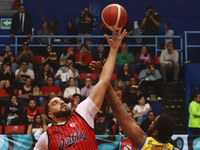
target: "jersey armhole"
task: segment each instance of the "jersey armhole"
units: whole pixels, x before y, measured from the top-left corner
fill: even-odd
[[[141,150],[141,149],[144,145],[147,139],[147,136],[146,136],[144,141],[140,148],[137,150]]]

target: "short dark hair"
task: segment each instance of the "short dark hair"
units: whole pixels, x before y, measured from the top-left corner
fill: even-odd
[[[19,8],[22,6],[26,7],[25,6],[24,4],[23,4],[19,4]]]
[[[146,8],[146,10],[153,9],[154,9],[153,6],[154,5],[147,5]]]
[[[198,95],[200,95],[200,91],[196,91],[194,94],[194,98],[197,98]]]
[[[158,120],[155,125],[155,128],[153,128],[158,130],[158,136],[160,141],[164,142],[168,141],[173,134],[175,129],[175,124],[171,117],[167,115],[163,114],[158,118]]]
[[[168,42],[167,45],[167,47],[170,43],[173,44],[173,42]]]
[[[86,8],[90,9],[89,8],[89,7],[85,5],[82,10],[84,10]]]
[[[155,112],[153,110],[149,110],[151,111],[148,111],[147,117],[149,114],[150,113],[152,112],[155,116]]]
[[[75,78],[74,77],[70,77],[69,80],[69,82],[72,78],[75,82]]]
[[[86,79],[88,78],[92,80],[92,77],[91,76],[88,76],[84,79]]]
[[[73,93],[73,98],[77,96],[79,96],[80,100],[81,99],[81,95],[77,93],[75,93],[74,95]]]
[[[10,44],[5,44],[5,49],[7,46],[11,47]]]
[[[81,48],[84,47],[87,49],[88,49],[88,45],[85,43],[81,45]]]
[[[49,117],[48,114],[49,110],[49,106],[48,105],[50,101],[52,98],[49,98],[45,106],[45,115],[51,120],[53,119]]]

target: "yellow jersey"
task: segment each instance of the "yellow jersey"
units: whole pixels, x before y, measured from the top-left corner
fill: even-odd
[[[142,145],[139,149],[140,150],[174,150],[174,146],[173,145],[169,143],[165,143],[161,142],[154,138],[150,137],[146,137]]]

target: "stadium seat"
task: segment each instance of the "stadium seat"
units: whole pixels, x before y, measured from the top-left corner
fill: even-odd
[[[116,80],[117,78],[117,73],[113,73],[111,80]]]
[[[9,126],[5,126],[5,134],[11,134],[15,133],[20,134],[24,134],[25,132],[25,125],[7,125]]]
[[[43,106],[39,106],[37,107],[40,113],[41,114],[45,114],[45,111]]]
[[[2,130],[3,126],[0,126],[0,134],[2,134]]]
[[[42,63],[41,60],[41,56],[39,55],[40,56],[35,56],[34,59],[34,63],[37,64],[41,64]]]
[[[85,80],[86,77],[89,76],[94,80],[98,79],[97,78],[97,77],[96,73],[80,73],[80,78],[78,79],[83,80]]]
[[[5,91],[7,90],[5,90],[5,89],[1,89],[0,92],[0,97],[7,97],[11,95]]]
[[[14,89],[14,91],[13,89],[14,95],[18,96],[18,89]]]
[[[158,64],[156,65],[160,64],[159,60],[160,56],[154,56],[155,64]]]
[[[5,108],[7,107],[1,107],[1,115],[4,115],[5,111]]]

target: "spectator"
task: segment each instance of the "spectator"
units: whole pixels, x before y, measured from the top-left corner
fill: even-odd
[[[49,31],[48,22],[47,21],[43,21],[42,25],[39,31],[38,31],[37,35],[41,36],[44,35],[49,35]],[[44,44],[48,44],[48,38],[38,38],[38,41],[40,45]]]
[[[149,112],[148,110],[147,117],[147,118],[143,121],[141,125],[141,129],[146,133],[147,133],[150,126],[154,120],[155,119],[155,115],[154,111],[150,110]]]
[[[170,28],[170,23],[166,21],[165,23],[164,21],[164,23],[165,36],[173,36],[174,35],[174,31],[171,29]],[[165,48],[167,48],[167,45],[170,41],[171,43],[173,39],[171,38],[166,38],[165,41]]]
[[[197,92],[195,92],[194,96],[194,100],[190,103],[189,108],[189,125],[188,125],[190,129],[192,135],[200,135],[200,96],[199,91]]]
[[[1,54],[0,58],[0,62],[3,64],[9,64],[10,67],[13,62],[14,62],[15,58],[12,54],[11,52],[11,48],[9,44],[6,44],[5,47],[5,53]]]
[[[57,27],[58,23],[58,21],[56,20],[52,20],[49,24],[49,31],[50,35],[59,35],[59,31]],[[37,9],[37,12],[42,20],[44,21],[42,22],[46,21],[45,17],[42,15],[39,9],[39,6]]]
[[[173,74],[173,82],[174,84],[178,83],[178,77],[179,69],[180,67],[178,62],[179,60],[179,55],[178,51],[174,50],[173,44],[174,43],[170,42],[167,44],[167,48],[161,52],[160,59],[160,68],[163,78],[164,82],[168,81],[167,80],[167,76],[166,73],[169,72],[169,69],[173,69],[174,73]]]
[[[21,65],[20,69],[16,70],[15,73],[15,79],[19,84],[20,82],[22,86],[23,83],[25,83],[26,76],[30,76],[30,77],[33,81],[34,77],[34,72],[32,70],[28,69],[27,64],[28,66],[28,63],[24,61],[24,62],[21,63]]]
[[[143,33],[143,35],[159,35],[159,28],[161,21],[160,15],[154,11],[154,9],[152,5],[148,5],[146,8],[147,12],[146,10],[146,15],[144,17],[142,21],[142,26],[144,30]],[[144,38],[143,41],[144,44],[147,44],[154,43],[155,39],[154,41],[154,38]]]
[[[27,134],[38,135],[43,135],[41,134],[45,132],[47,128],[45,124],[43,124],[42,120],[42,116],[40,114],[36,114],[34,117],[32,124],[31,123],[28,127]]]
[[[96,121],[94,126],[95,132],[95,134],[100,135],[108,135],[110,134],[112,130],[111,128],[110,121],[106,119],[105,113],[101,110],[99,110],[99,112],[97,114],[97,121]]]
[[[124,42],[121,46],[121,53],[118,53],[117,56],[115,70],[116,71],[113,71],[118,73],[120,68],[121,68],[124,63],[126,62],[130,65],[130,69],[133,71],[135,70],[135,66],[134,63],[135,63],[133,54],[132,53],[128,53],[128,48],[126,44]]]
[[[133,75],[130,79],[129,83],[131,83],[127,86],[126,87],[123,93],[124,98],[124,102],[129,106],[135,106],[138,102],[137,103],[138,95],[143,93],[139,90],[137,80]]]
[[[70,109],[71,109],[71,113],[73,113],[74,112],[76,107],[77,107],[81,100],[81,95],[76,93],[72,95],[74,96],[73,97],[72,102],[70,102],[67,104]]]
[[[105,52],[104,45],[103,44],[99,44],[98,47],[98,53],[93,56],[93,61],[99,61],[104,62],[105,59],[106,61],[106,59],[108,55],[109,54]]]
[[[18,63],[13,63],[11,67],[12,67],[12,71],[14,74],[17,69],[18,67],[18,64],[22,64],[21,63],[26,61],[28,64],[28,69],[29,69],[33,70],[34,56],[34,55],[29,46],[29,43],[25,42],[24,42],[22,47],[23,51],[22,52],[20,51],[17,52],[16,62]]]
[[[29,38],[32,37],[32,22],[31,15],[27,13],[25,13],[25,6],[24,4],[20,4],[19,7],[19,12],[14,14],[12,18],[12,22],[10,32],[10,36],[13,37],[16,35],[28,35]],[[18,38],[18,44],[22,44],[23,42],[27,42],[27,38]]]
[[[88,48],[87,44],[83,44],[82,43],[81,48],[79,52],[76,56],[76,65],[77,67],[76,68],[81,72],[85,72],[83,71],[89,72],[90,70],[88,67],[89,63],[91,63],[93,58],[92,59],[92,55],[89,53],[88,52]]]
[[[74,47],[69,47],[68,49],[67,47],[67,52],[62,54],[60,58],[60,63],[61,67],[63,64],[61,64],[61,58],[65,58],[66,60],[69,59],[73,60],[73,64],[75,62],[74,51]]]
[[[122,43],[131,44],[135,43],[135,40],[131,38],[128,38],[126,37],[130,35],[131,37],[133,34],[134,28],[133,30],[133,25],[129,19],[128,19],[125,25],[122,30],[122,32],[125,28],[127,32],[127,33],[125,38],[123,39]]]
[[[141,19],[137,21],[139,22],[136,24],[138,24],[138,28],[134,29],[133,35],[137,36],[141,36],[143,32],[142,21]],[[142,38],[135,38],[137,44],[141,44],[142,42]]]
[[[138,76],[139,81],[140,80],[139,84],[139,88],[143,94],[147,99],[148,100],[150,100],[150,95],[148,89],[149,85],[150,86],[154,87],[156,92],[157,98],[157,100],[162,100],[162,83],[161,79],[162,77],[159,71],[160,70],[155,69],[154,66],[153,62],[152,60],[148,60],[147,62],[146,60],[146,69],[141,70],[141,71]]]
[[[40,72],[37,79],[37,84],[39,87],[43,87],[42,86],[47,84],[47,80],[48,76],[53,76],[52,72],[50,70],[50,65],[47,63],[46,63],[43,68]]]
[[[19,88],[18,92],[19,104],[21,107],[27,106],[28,102],[27,100],[29,100],[30,96],[33,96],[33,91],[32,80],[28,75],[25,80],[25,84]]]
[[[28,124],[28,125],[33,123],[34,116],[37,114],[39,114],[39,111],[37,107],[36,108],[36,104],[35,100],[31,99],[30,98],[28,105],[28,106],[25,110],[24,115],[26,116],[24,116],[26,124]]]
[[[88,75],[85,79],[85,87],[81,88],[81,90],[80,95],[86,98],[87,97],[89,96],[91,92],[94,87],[94,85],[92,85],[93,82],[91,77],[89,76]]]
[[[133,75],[133,72],[131,71],[128,63],[124,63],[123,66],[123,67],[119,72],[118,74],[117,72],[117,78],[122,80],[123,82],[123,89],[126,89],[124,88],[131,83],[129,81],[130,79]]]
[[[4,115],[4,119],[6,120],[4,120],[7,125],[21,125],[23,123],[21,119],[22,119],[22,108],[18,105],[18,101],[16,96],[11,96],[10,100],[9,105],[10,106],[6,107]]]
[[[144,46],[141,48],[141,52],[137,54],[136,53],[135,59],[136,67],[135,72],[138,73],[142,70],[146,68],[146,61],[151,59],[152,61],[153,59],[153,58],[151,54],[149,52],[148,54],[147,48],[148,47]]]
[[[101,23],[100,28],[102,29],[101,34],[102,35],[106,34],[110,36],[112,35],[112,31],[105,27],[103,23]],[[100,39],[99,43],[102,44],[108,44],[107,40],[104,38],[100,38]],[[108,50],[110,49],[106,48],[104,49]]]
[[[123,83],[121,79],[117,79],[116,81],[115,79],[114,86],[114,90],[121,101],[123,101],[124,100],[123,95],[123,90],[124,92],[123,87]]]
[[[150,109],[150,105],[147,103],[145,103],[145,97],[141,95],[140,96],[138,101],[139,105],[135,105],[134,109],[132,111],[134,115],[134,118],[138,119],[137,120],[138,125],[142,125],[141,124],[146,117],[148,113],[148,112]]]
[[[5,89],[7,93],[12,94],[13,94],[13,83],[14,75],[11,71],[10,69],[9,62],[4,62],[6,63],[3,63],[1,68],[0,75],[0,90],[3,89]]]
[[[77,26],[76,28],[72,20],[68,20],[67,23],[66,27],[66,31],[67,35],[73,35],[71,36],[78,35],[79,31],[77,28]],[[76,44],[77,42],[77,38],[67,38],[66,37],[65,42],[71,44]]]
[[[89,11],[89,7],[88,6],[84,6],[82,12],[83,13],[79,16],[78,17],[76,20],[76,22],[79,26],[79,33],[78,35],[80,36],[87,35],[91,36],[92,34],[92,28],[96,27],[97,23],[95,18],[93,17]],[[91,45],[92,43],[92,38],[85,38],[85,42],[87,45]],[[77,42],[79,46],[80,45],[82,44],[82,38],[78,38]],[[90,53],[91,51],[91,47],[89,47]]]
[[[68,87],[64,90],[64,94],[63,97],[68,99],[70,102],[73,98],[73,95],[76,93],[80,94],[80,90],[78,86],[77,88],[75,85],[75,79],[71,77],[70,79],[69,77],[69,87]]]
[[[55,96],[62,97],[62,92],[59,86],[54,85],[54,78],[52,76],[48,76],[47,81],[47,85],[42,86],[41,90],[40,88],[40,92],[39,96],[40,94],[39,102],[40,106],[44,106],[43,105],[47,100],[51,94],[55,93]]]
[[[70,77],[72,77],[76,79],[76,86],[78,86],[78,83],[77,79],[79,78],[79,74],[78,70],[73,67],[74,63],[73,65],[73,60],[69,59],[68,59],[66,63],[63,67],[59,68],[59,69],[56,74],[55,77],[57,80],[55,81],[55,85],[60,86],[60,87],[64,85],[69,85],[69,81]]]
[[[52,51],[52,46],[51,45],[47,45],[46,50],[43,54],[42,59],[41,57],[41,61],[43,65],[47,63],[53,68],[50,68],[52,72],[58,71],[57,70],[58,66],[58,62],[56,53]],[[52,53],[56,54],[52,56]]]

